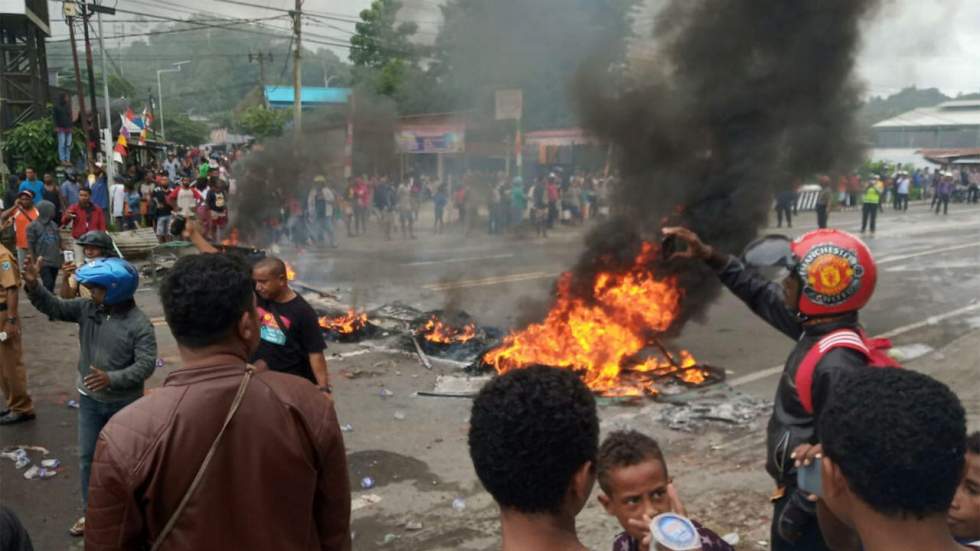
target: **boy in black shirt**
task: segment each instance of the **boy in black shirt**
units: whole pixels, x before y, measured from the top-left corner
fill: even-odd
[[[331,392],[326,361],[323,352],[326,348],[316,313],[307,302],[290,288],[288,284],[285,265],[282,260],[270,257],[260,261],[253,267],[253,276],[256,286],[261,342],[252,361],[264,360],[270,369],[295,375],[308,379],[326,393]]]

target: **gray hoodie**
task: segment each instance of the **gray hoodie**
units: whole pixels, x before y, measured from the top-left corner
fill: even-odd
[[[27,228],[28,251],[35,258],[44,258],[44,267],[61,267],[63,261],[60,234],[58,225],[53,219],[56,206],[48,201],[40,201],[37,205],[38,215],[37,219],[30,223]]]
[[[79,391],[91,398],[103,402],[111,402],[137,399],[143,395],[144,381],[151,376],[156,365],[157,347],[153,327],[146,315],[131,301],[110,307],[100,307],[89,299],[59,299],[39,284],[28,291],[29,298],[34,307],[54,320],[73,322],[79,325],[80,350],[76,385]],[[111,383],[108,388],[98,392],[89,391],[83,384],[83,378],[89,374],[91,365],[106,372]]]

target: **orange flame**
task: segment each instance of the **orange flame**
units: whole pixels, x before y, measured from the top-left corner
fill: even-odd
[[[447,324],[434,315],[417,331],[423,338],[430,342],[440,344],[461,344],[469,341],[476,337],[477,333],[477,326],[473,323],[468,323],[464,327],[460,328]]]
[[[365,313],[356,313],[354,309],[350,309],[347,313],[341,316],[333,318],[324,316],[319,318],[319,324],[321,328],[335,332],[339,334],[350,335],[363,328],[368,324],[368,315]]]
[[[286,270],[287,281],[293,281],[296,277],[296,273],[292,265],[288,262],[284,262]]]
[[[558,280],[556,302],[544,320],[506,336],[501,345],[483,355],[483,361],[500,373],[537,364],[576,370],[590,389],[598,393],[611,396],[637,396],[658,394],[653,378],[672,375],[689,384],[702,384],[709,375],[686,350],[679,352],[679,359],[652,357],[638,363],[637,357],[650,343],[650,335],[666,332],[679,314],[682,294],[675,277],[656,278],[648,266],[658,251],[653,244],[644,243],[632,266],[624,272],[600,272],[592,282],[590,300],[572,294],[572,273],[563,273]]]
[[[239,243],[239,232],[237,228],[232,228],[229,233],[229,236],[225,239],[221,241],[221,245],[232,246],[237,246]]]

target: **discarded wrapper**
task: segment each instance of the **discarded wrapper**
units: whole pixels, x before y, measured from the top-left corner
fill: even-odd
[[[51,470],[34,465],[24,472],[24,478],[30,480],[37,478],[41,479],[45,479],[53,477],[57,474],[57,471]]]
[[[41,466],[48,469],[57,469],[60,465],[60,461],[55,458],[50,459],[46,459],[41,461]]]
[[[0,452],[0,457],[10,459],[14,461],[16,469],[20,469],[30,464],[31,462],[25,450],[21,448],[17,448],[4,452]]]

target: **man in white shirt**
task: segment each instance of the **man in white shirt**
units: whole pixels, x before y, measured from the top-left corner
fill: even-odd
[[[109,192],[111,203],[111,213],[114,226],[119,230],[124,229],[124,206],[126,202],[126,189],[121,180],[117,178],[114,184],[110,185]]]
[[[906,172],[900,172],[897,183],[897,193],[895,205],[895,210],[908,211],[908,201],[911,183],[911,180],[909,176]]]
[[[171,182],[177,182],[177,174],[180,164],[177,160],[174,152],[170,152],[166,161],[163,162],[163,169],[167,172]]]

